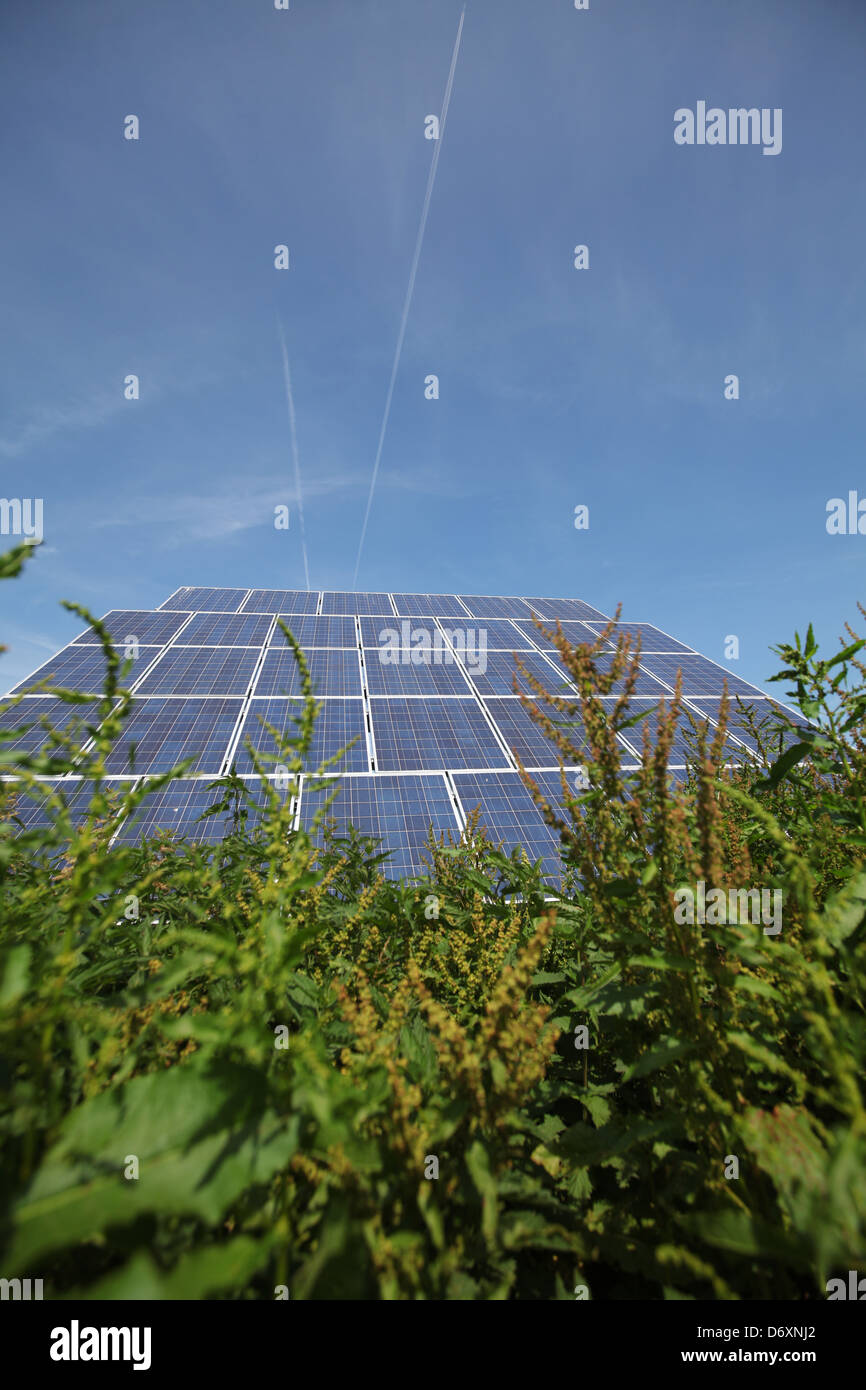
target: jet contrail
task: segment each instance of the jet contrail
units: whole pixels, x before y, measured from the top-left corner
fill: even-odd
[[[309,592],[310,585],[301,482],[296,433],[295,415],[288,357],[282,325],[278,317],[278,325],[281,344],[289,419],[297,501],[300,524],[302,550],[306,587]]]
[[[403,310],[371,481],[353,578],[353,589],[357,584],[359,568],[389,417],[393,394],[418,267],[429,208],[442,144],[453,82],[460,45],[465,14],[465,4],[460,18],[447,81],[440,120],[439,135],[432,158],[420,223]]]

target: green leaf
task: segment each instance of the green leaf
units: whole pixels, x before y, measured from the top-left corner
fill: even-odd
[[[751,790],[773,790],[786,774],[798,763],[812,751],[812,743],[800,742],[787,749],[773,765],[768,776],[755,782]]]
[[[7,1260],[13,1270],[25,1268],[50,1250],[68,1248],[146,1213],[191,1214],[214,1224],[251,1185],[267,1181],[289,1161],[297,1146],[298,1118],[287,1120],[266,1110],[265,1078],[253,1069],[223,1062],[204,1064],[195,1059],[184,1066],[134,1079],[117,1090],[102,1093],[72,1111],[61,1128],[60,1138],[47,1154],[29,1189],[12,1208],[13,1241]],[[131,1154],[139,1160],[139,1179],[126,1179],[123,1173]]]
[[[622,1078],[624,1082],[657,1070],[680,1058],[690,1055],[695,1051],[694,1043],[667,1038],[661,1041],[658,1046],[645,1053],[625,1070]]]
[[[862,923],[866,914],[866,870],[854,874],[842,888],[826,902],[821,918],[821,930],[832,945],[839,947]]]
[[[27,943],[14,945],[6,955],[3,965],[2,980],[0,980],[0,1007],[7,1008],[15,1004],[28,989],[31,949]]]
[[[498,1222],[498,1208],[496,1182],[491,1169],[489,1157],[486,1148],[479,1140],[475,1140],[466,1151],[465,1160],[467,1169],[474,1185],[482,1199],[481,1229],[485,1240],[490,1244],[495,1240]]]

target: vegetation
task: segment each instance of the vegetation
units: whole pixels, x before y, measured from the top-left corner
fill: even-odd
[[[216,846],[163,835],[138,846],[108,844],[121,819],[137,813],[144,791],[108,794],[103,762],[128,710],[121,665],[105,630],[106,684],[96,715],[91,697],[59,692],[94,740],[83,759],[70,724],[31,755],[0,751],[5,790],[0,825],[0,1273],[44,1279],[46,1297],[301,1299],[817,1299],[831,1276],[862,1266],[866,1238],[866,1114],[864,1110],[866,947],[866,674],[857,637],[823,661],[811,634],[779,649],[780,677],[812,728],[752,725],[759,753],[732,768],[721,736],[696,726],[690,776],[678,784],[665,771],[674,728],[685,719],[678,695],[647,731],[640,773],[622,772],[614,733],[631,723],[636,654],[622,638],[610,673],[600,672],[596,647],[557,646],[580,694],[524,697],[568,765],[586,768],[584,791],[564,776],[562,804],[543,808],[560,833],[569,870],[560,895],[545,888],[539,867],[490,843],[475,817],[459,843],[430,842],[428,875],[414,884],[383,879],[379,849],[361,836],[292,832],[288,799],[271,787],[263,810],[234,775],[214,783],[214,807],[232,810],[230,833]],[[757,886],[783,893],[782,931],[770,936],[761,923],[681,923],[675,890],[701,882],[728,890]],[[93,791],[86,815],[50,794],[48,823],[22,830],[18,816],[40,778],[74,767]],[[273,755],[298,776],[317,713],[303,656],[287,632],[304,677],[305,715]],[[21,569],[24,547],[2,559],[5,577]],[[618,678],[624,693],[603,706]]]

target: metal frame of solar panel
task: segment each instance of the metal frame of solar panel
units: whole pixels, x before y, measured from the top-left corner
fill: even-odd
[[[515,651],[549,691],[564,690],[567,677],[554,647],[531,622],[534,614],[551,630],[559,619],[568,641],[593,643],[611,620],[583,600],[514,596],[185,587],[177,590],[155,610],[113,609],[103,621],[120,655],[137,644],[138,658],[127,682],[133,688],[133,715],[108,757],[107,770],[117,784],[165,771],[188,755],[194,759],[184,778],[153,797],[138,835],[165,816],[193,838],[217,837],[218,827],[195,828],[193,813],[207,795],[207,783],[234,765],[252,787],[260,784],[243,746],[248,735],[270,768],[280,760],[258,715],[291,734],[302,709],[295,660],[278,625],[285,622],[307,655],[321,710],[294,814],[299,821],[310,774],[357,735],[357,742],[337,770],[345,784],[356,782],[343,807],[357,807],[364,826],[383,825],[399,851],[390,872],[415,869],[420,810],[398,836],[395,820],[432,793],[442,823],[460,829],[470,808],[458,789],[483,791],[492,825],[545,850],[548,828],[520,782],[514,749],[535,778],[556,793],[558,750],[532,721],[511,683]],[[641,672],[634,710],[670,701],[677,669],[683,667],[685,706],[696,718],[717,719],[722,687],[791,717],[791,711],[651,623],[622,621],[608,636],[608,660],[620,632],[641,636]],[[90,628],[15,688],[19,692],[49,671],[65,688],[87,687],[105,667],[96,629]],[[73,706],[42,694],[25,696],[0,715],[0,728],[15,728],[43,714],[53,721],[96,717],[97,705]],[[624,768],[639,762],[642,736],[634,728],[619,739]],[[682,727],[672,748],[671,775],[683,776],[688,744]],[[749,735],[728,734],[731,757],[747,753]],[[35,727],[17,743],[22,749],[39,748],[46,736]],[[138,743],[134,767],[126,758],[131,743]],[[390,796],[392,813],[374,798]]]

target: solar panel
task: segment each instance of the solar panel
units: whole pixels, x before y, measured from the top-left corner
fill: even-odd
[[[554,767],[559,763],[561,754],[556,744],[546,738],[542,730],[531,718],[517,696],[503,697],[486,697],[484,702],[496,723],[508,747],[517,753],[526,768]],[[585,746],[585,736],[579,715],[567,716],[551,712],[551,717],[572,744],[579,749]],[[580,765],[579,759],[573,759],[566,765],[575,767]],[[604,703],[610,708],[615,701],[609,700]],[[626,748],[623,744],[623,756],[625,761]]]
[[[514,693],[514,679],[517,679],[518,689],[532,696],[535,692],[528,679],[519,669],[512,654],[505,652],[487,652],[483,663],[469,672],[474,687],[482,695],[502,695]],[[537,679],[545,690],[551,693],[573,697],[575,693],[574,687],[569,683],[566,671],[561,665],[553,665],[536,652],[519,652],[519,657],[523,667]]]
[[[46,719],[51,728],[62,731],[70,738],[75,734],[76,747],[81,747],[90,736],[84,727],[85,721],[94,722],[97,718],[98,704],[71,704],[54,697],[42,696],[25,696],[16,704],[0,709],[0,734],[22,729],[16,736],[0,740],[0,747],[6,753],[14,751],[23,754],[33,754],[45,751],[63,760],[67,755],[49,748],[50,735],[41,724]],[[77,722],[78,730],[72,728]],[[15,770],[10,766],[8,772]]]
[[[335,755],[356,737],[357,741],[340,762],[329,770],[333,772],[356,771],[370,771],[366,745],[364,704],[362,699],[323,699],[315,728],[310,752],[305,761],[307,770],[315,771],[321,763]],[[248,738],[256,751],[265,755],[266,770],[270,771],[280,759],[271,734],[262,725],[260,717],[280,731],[297,738],[298,731],[294,722],[303,712],[303,700],[295,698],[252,698],[245,718],[235,758],[238,771],[243,774],[253,772],[254,768],[244,746]]]
[[[166,613],[161,611],[125,610],[112,610],[101,620],[108,631],[114,645],[122,648],[135,643],[164,645],[172,639],[189,617],[188,613]],[[93,627],[89,627],[74,640],[74,645],[88,645],[99,644],[100,640]]]
[[[592,645],[595,641],[597,634],[586,624],[575,621],[566,621],[561,624],[563,634],[572,646],[584,644]],[[549,642],[531,622],[520,622],[516,625],[526,637],[547,651],[556,651],[553,641]],[[555,621],[551,620],[547,625],[549,630],[555,631]]]
[[[702,656],[679,656],[651,655],[641,659],[641,667],[674,687],[677,671],[682,670],[682,692],[684,696],[721,694],[726,681],[729,695],[737,693],[743,696],[757,697],[764,693]]]
[[[101,694],[107,670],[105,655],[101,647],[71,645],[62,651],[14,688],[12,694],[31,689],[40,682],[47,681],[52,685],[76,690],[86,694]],[[131,669],[124,675],[118,674],[122,688],[129,688],[163,649],[158,646],[141,646],[135,659],[131,658]]]
[[[750,731],[747,711],[750,711],[767,749],[771,753],[778,752],[778,734],[770,731],[776,729],[779,720],[793,723],[794,728],[783,730],[782,749],[802,740],[804,734],[809,733],[810,727],[801,717],[786,710],[769,698],[740,696],[742,709],[738,706],[736,698],[729,699],[727,723],[729,732],[753,751],[758,751],[757,739]],[[718,721],[721,700],[716,697],[689,697],[688,705],[701,717]]]
[[[48,807],[47,798],[50,793],[57,794],[63,800],[73,825],[80,826],[86,822],[94,793],[93,783],[79,779],[44,780],[27,785],[10,781],[0,781],[0,802],[5,792],[5,804],[0,805],[0,821],[4,832],[13,837],[33,829],[48,827],[56,821],[58,814],[56,809]],[[102,785],[103,791],[120,794],[133,784],[129,782],[105,781]]]
[[[358,650],[350,649],[312,649],[306,655],[315,694],[324,697],[360,697],[362,693]],[[255,689],[256,697],[279,695],[301,695],[301,685],[298,665],[291,648],[267,651]]]
[[[241,611],[246,613],[293,614],[305,614],[312,615],[316,613],[319,595],[317,591],[309,591],[262,589],[252,591],[244,603]]]
[[[259,648],[211,647],[177,647],[169,649],[143,680],[136,693],[154,695],[244,695],[248,689],[261,654]]]
[[[471,616],[493,618],[530,618],[531,612],[529,606],[522,598],[472,595],[460,595],[462,601]]]
[[[247,590],[230,588],[184,587],[161,605],[161,611],[183,610],[188,611],[204,611],[237,612],[246,594]]]
[[[451,616],[465,618],[467,612],[456,595],[428,594],[392,594],[398,614],[402,616]]]
[[[385,615],[393,616],[393,610],[388,593],[358,593],[329,591],[324,593],[321,611],[324,615],[333,614]]]
[[[574,599],[540,598],[527,598],[525,602],[537,617],[550,620],[599,620],[604,624],[606,619],[604,614],[587,603]]]
[[[243,702],[237,698],[135,698],[130,715],[125,722],[123,731],[106,758],[106,770],[116,773],[157,773],[167,771],[189,757],[194,759],[188,771],[217,774],[221,769]]]
[[[203,612],[194,614],[177,639],[176,646],[262,646],[267,638],[271,625],[271,616],[254,614],[226,614]]]
[[[633,694],[660,697],[667,695],[670,699],[670,694],[656,678],[645,669],[642,660],[633,689]],[[612,667],[613,659],[613,653],[601,653],[594,659],[597,672],[604,674],[609,673]],[[628,666],[624,675],[614,683],[610,693],[614,695],[620,694],[624,687]],[[629,656],[629,661],[633,660],[634,653]]]
[[[430,620],[399,618],[390,621],[362,618],[361,623],[364,646],[379,646],[395,639],[402,647],[425,647],[448,642],[459,650],[474,653],[486,650],[512,651],[531,648],[531,640],[509,621],[494,619],[466,619],[461,622],[447,617],[441,620],[441,627]],[[396,639],[383,634],[396,633]]]
[[[386,878],[399,879],[418,876],[429,866],[429,856],[425,859],[424,850],[431,825],[437,840],[443,832],[448,843],[448,831],[455,841],[459,836],[459,825],[444,777],[440,776],[382,776],[346,777],[340,780],[337,796],[326,813],[335,823],[336,834],[344,836],[350,823],[364,835],[381,841],[380,849],[391,851],[391,858],[382,864],[381,871]],[[306,780],[302,789],[300,813],[301,824],[310,830],[316,812],[325,802],[329,790],[315,790]],[[324,843],[321,828],[315,836],[317,843]]]
[[[541,860],[545,879],[557,881],[561,878],[560,842],[558,834],[547,824],[518,772],[501,771],[478,773],[454,773],[454,781],[464,812],[468,816],[475,807],[480,809],[481,824],[494,844],[502,842],[503,850],[510,855],[517,846],[524,849],[532,862]]]
[[[334,616],[310,616],[286,615],[283,619],[286,625],[303,648],[321,648],[356,647],[357,639],[354,618],[348,615]],[[284,635],[279,627],[275,627],[271,643],[271,647],[278,648],[286,645]]]
[[[118,843],[136,843],[167,829],[197,843],[219,843],[237,822],[233,806],[216,814],[200,819],[212,807],[220,803],[225,795],[225,788],[213,786],[209,778],[176,779],[149,794],[138,808],[135,815],[124,822],[117,836]],[[261,818],[258,808],[264,804],[264,793],[258,778],[248,782],[249,791],[258,805],[256,809],[249,807],[246,802],[239,802],[239,808],[247,811],[246,828],[251,831]],[[290,787],[276,788],[284,801],[289,795]]]
[[[476,701],[471,698],[432,698],[428,701],[408,698],[386,698],[371,698],[371,716],[378,768],[386,771],[507,766],[508,762]]]
[[[440,659],[421,662],[412,659],[418,654],[405,647],[394,652],[382,652],[377,648],[367,648],[364,652],[368,690],[371,695],[469,695],[471,689],[456,660],[447,648],[440,651]]]
[[[621,633],[628,633],[632,635],[633,647],[638,633],[641,638],[642,653],[690,653],[691,649],[652,625],[647,623],[624,623],[615,626],[610,635],[610,641],[615,643]],[[588,625],[599,634],[606,625],[601,622]]]

